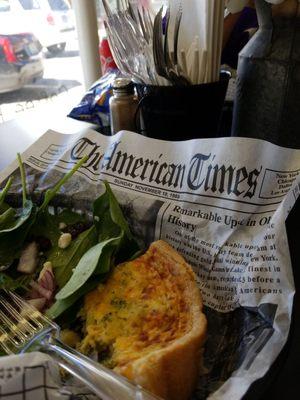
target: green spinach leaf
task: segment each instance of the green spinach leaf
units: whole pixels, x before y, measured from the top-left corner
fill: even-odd
[[[60,249],[56,243],[49,252],[46,253],[47,260],[52,262],[54,270],[55,278],[59,288],[64,287],[72,276],[73,270],[77,265],[82,257],[87,251],[89,249],[97,243],[97,238],[96,231],[94,226],[85,231],[80,234],[76,239],[71,242],[70,246],[65,249]]]
[[[0,230],[0,241],[4,235],[8,233],[17,231],[18,229],[22,227],[22,225],[26,223],[30,218],[31,217],[35,216],[34,210],[37,208],[34,205],[31,200],[26,200],[23,207],[21,212],[18,215],[15,211],[15,215],[18,217],[15,219],[11,220],[10,218],[11,222],[8,227],[5,228]],[[32,224],[34,221],[34,219],[32,219]]]
[[[26,203],[27,197],[26,178],[25,172],[24,165],[22,161],[20,153],[17,153],[17,156],[19,164],[20,172],[21,176],[22,188],[22,194],[23,206],[24,208]]]
[[[35,237],[42,237],[46,238],[50,240],[52,245],[54,246],[56,245],[61,234],[60,230],[59,229],[59,224],[56,218],[56,216],[51,214],[47,211],[42,214],[39,215],[39,217],[35,222],[31,228],[30,232],[30,236]]]
[[[23,201],[23,209],[18,213],[11,209],[9,209],[1,215],[2,221],[0,232],[0,261],[1,265],[9,265],[14,260],[21,248],[31,227],[35,220],[37,207],[32,202],[26,198],[26,184],[24,167],[20,155],[18,154],[19,167],[20,167],[22,183]],[[8,182],[2,193],[8,190],[10,183]],[[5,199],[2,196],[2,201]]]
[[[0,288],[3,288],[7,290],[11,290],[13,291],[19,289],[28,290],[30,281],[32,280],[32,276],[26,276],[22,275],[16,279],[14,279],[5,273],[0,273]]]
[[[56,299],[60,300],[65,299],[72,295],[82,287],[94,273],[97,269],[97,274],[106,272],[110,269],[111,261],[111,257],[113,252],[117,247],[121,238],[112,238],[97,244],[91,248],[83,255],[74,271],[74,272],[70,279],[62,289],[56,294]],[[100,268],[97,268],[99,264]],[[103,268],[102,270],[101,265]]]
[[[7,182],[5,186],[0,194],[0,208],[3,205],[5,198],[11,186],[13,180],[12,177],[10,177]]]
[[[47,238],[51,240],[53,246],[55,246],[61,233],[59,229],[59,223],[62,222],[68,223],[72,223],[80,221],[83,217],[69,210],[62,211],[59,215],[53,215],[49,213],[48,208],[49,203],[53,199],[60,189],[67,181],[84,163],[87,159],[87,155],[79,162],[55,185],[53,189],[47,190],[42,205],[38,209],[36,218],[33,225],[30,233],[34,236],[42,236]]]
[[[13,226],[14,222],[15,222],[16,212],[13,208],[10,207],[0,215],[0,231],[3,230],[7,229],[9,227]]]
[[[85,295],[96,288],[99,284],[99,280],[94,280],[88,282],[72,295],[65,299],[61,300],[56,300],[56,302],[48,309],[46,313],[51,319],[55,319],[65,312],[67,310]]]
[[[8,209],[5,213],[4,219],[5,223],[4,224],[5,226],[1,228],[0,233],[0,242],[6,242],[15,237],[19,242],[22,238],[24,239],[28,230],[29,226],[34,222],[36,214],[36,208],[32,202],[26,198],[26,186],[24,165],[23,165],[20,154],[18,152],[18,157],[19,165],[21,173],[22,187],[23,206],[20,213],[16,213],[13,209]],[[8,190],[9,185],[9,181],[2,193]],[[13,211],[15,212],[16,218],[12,218]],[[15,241],[11,244],[16,244],[16,239]],[[22,245],[22,243],[19,244]]]
[[[45,194],[44,200],[42,204],[39,209],[39,214],[45,211],[47,211],[49,203],[50,203],[53,198],[54,198],[61,188],[74,174],[87,160],[89,156],[85,156],[65,175],[63,177],[52,189],[48,189]]]
[[[14,222],[0,231],[0,265],[8,265],[12,263],[14,259],[18,258],[19,254],[24,243],[27,237],[31,227],[35,220],[37,208],[31,201],[28,201],[25,208]]]
[[[140,249],[137,243],[131,233],[129,227],[118,202],[108,183],[104,182],[106,190],[93,204],[94,223],[95,223],[97,229],[99,242],[114,237],[122,236],[116,257],[117,264],[118,263],[132,258],[134,254],[138,254]]]
[[[56,296],[57,301],[65,301],[64,305],[66,305],[68,299],[76,295],[89,281],[94,280],[96,276],[98,283],[102,276],[107,274],[116,261],[123,261],[135,255],[139,249],[137,244],[133,238],[128,225],[124,217],[121,209],[108,183],[105,183],[106,191],[93,203],[94,221],[97,230],[98,240],[99,243],[91,248],[83,255],[69,280],[61,289]]]
[[[120,235],[121,231],[125,232],[128,238],[132,239],[132,235],[128,226],[127,222],[124,217],[121,209],[108,183],[104,182],[106,190],[99,198],[94,201],[93,206],[93,211],[95,224],[99,235],[99,241],[105,240],[111,237],[115,237]]]
[[[75,212],[71,210],[65,209],[58,214],[54,216],[57,222],[57,225],[62,222],[66,224],[66,225],[70,225],[74,224],[78,222],[86,222],[86,217],[83,215]]]

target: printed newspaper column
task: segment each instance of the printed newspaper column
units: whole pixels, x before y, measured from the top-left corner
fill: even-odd
[[[241,220],[235,213],[223,212],[213,207],[200,208],[196,207],[184,207],[175,203],[170,203],[163,216],[165,223],[160,232],[160,238],[169,242],[182,254],[194,268],[197,274],[204,298],[205,304],[222,312],[232,310],[241,305],[243,298],[247,298],[247,304],[256,303],[261,299],[271,298],[275,295],[284,295],[286,272],[282,271],[280,257],[277,253],[277,244],[282,233],[277,231],[282,227],[276,226],[271,215],[245,215]],[[255,243],[248,238],[255,237]],[[255,300],[249,303],[252,296]]]

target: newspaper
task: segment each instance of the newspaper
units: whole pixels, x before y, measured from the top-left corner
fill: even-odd
[[[63,381],[57,365],[50,356],[37,352],[26,354],[7,357],[2,357],[0,367],[0,399],[41,400],[66,400],[70,399],[75,400],[97,400],[97,397],[90,393],[90,391],[77,385],[75,387],[75,382],[72,382],[72,386],[67,386]]]
[[[264,141],[244,138],[205,139],[182,142],[169,142],[150,139],[131,132],[121,132],[112,137],[106,137],[92,130],[82,135],[64,135],[50,130],[23,154],[30,187],[36,193],[44,191],[85,155],[89,156],[88,161],[65,186],[62,195],[69,206],[88,210],[92,199],[103,191],[102,180],[108,181],[117,196],[133,232],[146,246],[156,239],[164,239],[181,253],[194,269],[203,297],[208,324],[208,336],[205,348],[203,370],[193,399],[240,399],[255,380],[264,376],[282,349],[287,339],[290,327],[294,292],[294,284],[285,225],[285,221],[300,193],[300,150],[282,148]],[[0,377],[1,399],[15,400],[20,397],[10,395]],[[0,362],[0,366],[15,368],[19,363],[15,356]],[[0,174],[0,183],[17,169],[16,162]],[[45,398],[53,399],[53,390]],[[36,377],[36,385],[44,386]]]

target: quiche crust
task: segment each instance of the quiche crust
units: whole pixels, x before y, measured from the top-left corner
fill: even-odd
[[[86,296],[84,310],[86,318],[86,335],[81,344],[79,350],[86,352],[87,346],[94,348],[99,348],[99,343],[109,344],[111,351],[112,368],[117,372],[166,400],[185,400],[189,398],[196,386],[202,355],[202,347],[205,340],[207,322],[202,310],[202,302],[201,295],[196,283],[194,272],[181,255],[165,242],[161,240],[153,243],[144,255],[133,261],[117,266],[103,289],[95,291]],[[125,271],[127,275],[132,272],[128,283],[123,283]],[[111,317],[108,322],[107,314]],[[140,307],[146,307],[146,311]]]

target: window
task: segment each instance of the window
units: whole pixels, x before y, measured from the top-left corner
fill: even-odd
[[[0,0],[0,11],[8,10],[10,5],[10,12],[0,12],[0,124],[19,117],[40,118],[45,114],[53,114],[55,118],[66,117],[72,109],[78,104],[84,93],[82,70],[75,27],[75,17],[71,7],[66,7],[66,1],[60,0],[40,0]],[[50,9],[50,5],[57,8],[63,8],[63,10],[56,10]],[[9,31],[13,30],[14,35],[5,35]],[[1,46],[1,36],[4,37]]]
[[[70,7],[68,5],[64,0],[48,0],[49,5],[52,10],[55,11],[65,11],[69,10]]]
[[[20,3],[24,10],[27,10],[40,9],[40,5],[38,1],[36,0],[19,0]]]
[[[5,12],[10,11],[10,5],[8,0],[0,0],[0,12]]]

